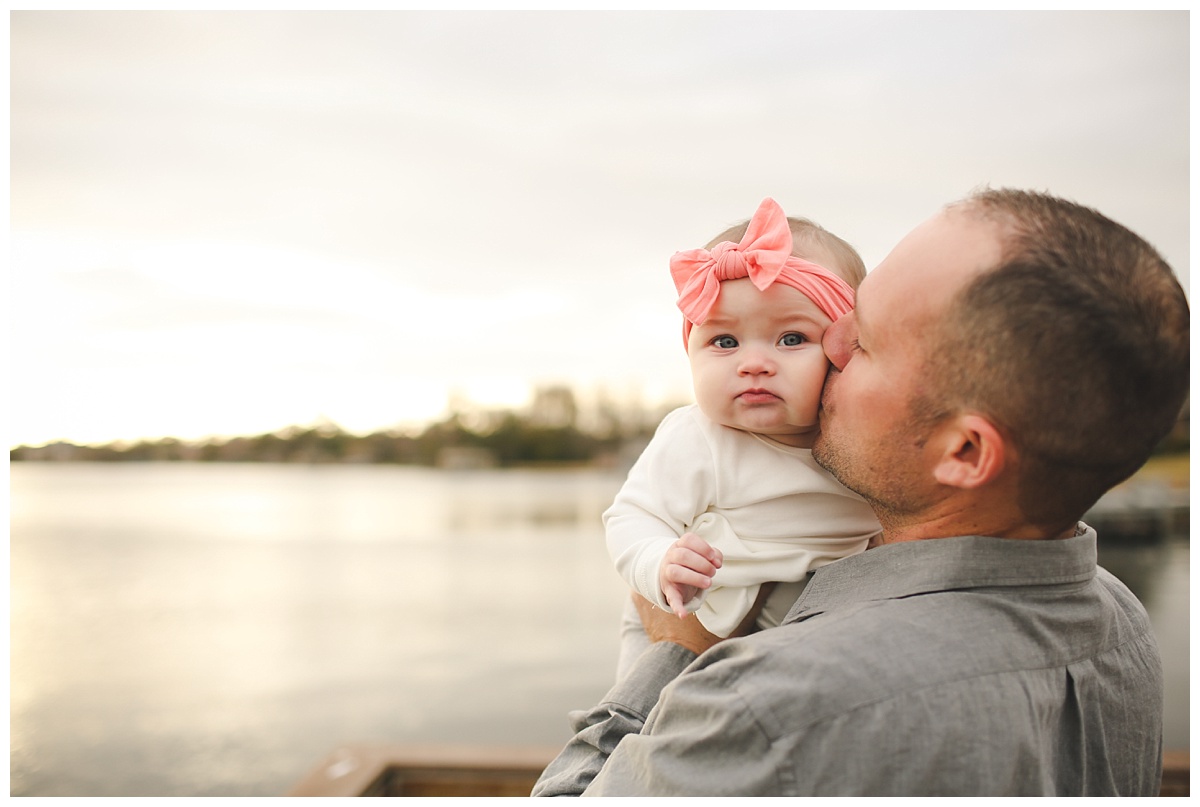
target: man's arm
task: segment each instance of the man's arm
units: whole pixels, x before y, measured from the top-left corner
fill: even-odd
[[[653,645],[642,654],[627,676],[613,687],[601,702],[590,710],[573,712],[570,717],[575,735],[541,775],[532,792],[532,796],[581,796],[598,774],[622,738],[640,732],[664,687],[696,658],[696,654],[677,644],[661,642]]]
[[[632,594],[652,646],[641,655],[628,675],[614,686],[600,703],[590,710],[572,713],[571,718],[575,735],[560,754],[541,775],[532,792],[533,796],[582,795],[597,777],[623,737],[641,732],[663,689],[703,652],[722,640],[704,628],[693,614],[684,619],[658,609],[639,595]],[[735,634],[743,632],[753,622],[770,587],[765,585],[756,606]]]

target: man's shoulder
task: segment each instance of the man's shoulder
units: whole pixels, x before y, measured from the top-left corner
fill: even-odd
[[[808,713],[788,718],[805,722],[846,713],[871,704],[903,703],[916,692],[955,690],[986,678],[992,687],[1002,679],[1016,680],[1046,669],[1063,668],[1104,654],[1128,640],[1147,637],[1150,629],[1140,605],[1118,581],[1105,575],[1073,602],[1027,602],[1008,593],[985,590],[932,592],[902,598],[858,602],[722,644],[700,660],[702,666],[766,715],[777,714],[790,702],[804,701]],[[988,688],[977,688],[985,701]]]
[[[742,749],[754,748],[773,778],[770,792],[795,794],[924,794],[1085,792],[1076,768],[1062,769],[1042,751],[1059,748],[1084,731],[1095,737],[1133,738],[1128,753],[1101,749],[1093,755],[1098,771],[1114,759],[1115,783],[1091,782],[1098,792],[1143,792],[1136,783],[1145,766],[1143,737],[1152,739],[1161,731],[1161,678],[1154,640],[1139,605],[1126,589],[1101,570],[1092,576],[1039,585],[996,585],[914,592],[901,596],[849,597],[822,610],[801,611],[798,620],[739,639],[725,640],[696,659],[664,690],[649,728],[693,732],[698,721],[713,725],[712,733]],[[1081,692],[1089,699],[1085,715],[1076,708]]]
[[[928,684],[907,658],[919,646],[937,653],[928,640],[937,638],[919,622],[911,624],[900,611],[919,616],[911,606],[894,607],[901,601],[862,603],[805,621],[786,624],[743,637],[722,642],[696,660],[677,684],[704,690],[717,690],[734,694],[745,705],[746,715],[774,737],[905,693]]]
[[[940,644],[939,632],[920,618],[925,609],[920,603],[899,600],[858,603],[799,622],[789,623],[719,645],[711,653],[710,663],[730,679],[730,685],[742,686],[742,681],[754,682],[746,689],[769,697],[777,688],[793,692],[798,688],[836,708],[852,707],[865,692],[878,690],[881,685],[898,691],[913,683],[896,665],[896,661],[913,653],[917,648]]]

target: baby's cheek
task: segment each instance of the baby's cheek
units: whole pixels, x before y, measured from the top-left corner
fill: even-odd
[[[831,366],[823,351],[816,350],[808,353],[805,358],[806,360],[803,373],[804,379],[802,383],[814,394],[819,396],[827,374]]]

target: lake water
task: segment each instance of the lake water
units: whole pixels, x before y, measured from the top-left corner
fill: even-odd
[[[425,743],[479,745],[559,745],[568,738],[566,711],[592,705],[611,683],[617,650],[616,624],[626,592],[607,559],[599,517],[621,483],[620,475],[596,470],[448,472],[391,466],[13,463],[10,467],[10,791],[16,796],[275,795],[283,793],[328,752],[346,743]],[[1188,748],[1189,545],[1183,536],[1147,549],[1105,551],[1102,561],[1146,601],[1160,640],[1168,677],[1167,746]]]

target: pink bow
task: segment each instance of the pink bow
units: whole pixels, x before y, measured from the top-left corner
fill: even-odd
[[[748,224],[746,232],[739,243],[721,242],[711,250],[696,249],[677,252],[670,260],[671,275],[680,294],[677,303],[685,318],[685,342],[693,324],[703,324],[718,300],[721,281],[748,277],[761,292],[777,281],[793,287],[805,294],[833,321],[853,308],[854,291],[844,280],[823,267],[792,255],[792,235],[784,212],[772,198],[763,200]]]

